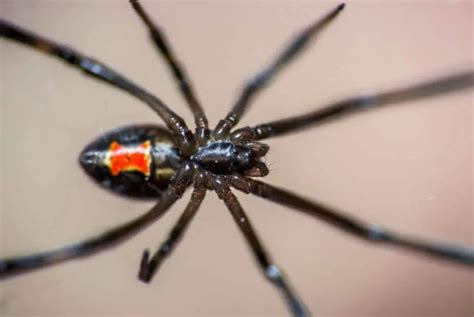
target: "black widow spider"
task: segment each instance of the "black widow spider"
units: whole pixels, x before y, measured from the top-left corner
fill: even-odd
[[[134,2],[134,7],[150,29],[159,48],[170,64],[175,76],[180,82],[180,87],[195,116],[197,127],[196,134],[197,146],[183,121],[153,96],[139,88],[97,62],[92,61],[67,48],[60,47],[5,22],[1,24],[1,35],[28,44],[64,59],[89,73],[125,90],[149,104],[166,122],[173,134],[179,153],[172,149],[165,154],[166,166],[159,165],[152,154],[148,164],[150,171],[155,163],[159,166],[160,181],[177,172],[169,187],[156,183],[150,173],[127,165],[114,175],[109,175],[102,169],[98,172],[97,165],[118,155],[110,154],[113,140],[133,152],[136,145],[143,145],[150,136],[155,137],[155,130],[151,127],[134,127],[107,134],[105,140],[101,139],[91,144],[83,153],[81,161],[86,170],[103,184],[125,194],[147,196],[160,192],[160,202],[148,213],[127,224],[85,243],[81,242],[67,249],[22,258],[8,259],[2,262],[2,276],[15,274],[89,253],[123,240],[145,226],[165,212],[194,180],[195,188],[191,201],[184,215],[192,217],[204,195],[206,189],[214,189],[230,209],[251,245],[266,275],[281,289],[295,316],[304,315],[302,306],[274,265],[270,263],[247,220],[235,197],[229,190],[230,186],[309,213],[352,233],[373,241],[384,242],[472,265],[474,255],[470,248],[459,248],[400,237],[374,227],[367,227],[361,222],[341,215],[335,210],[298,197],[285,191],[243,176],[265,176],[268,171],[260,158],[266,154],[268,147],[256,141],[271,136],[293,131],[310,125],[327,121],[371,107],[436,95],[470,87],[473,83],[472,72],[463,73],[379,95],[352,99],[295,119],[279,121],[250,128],[239,129],[229,134],[231,128],[243,112],[255,92],[265,85],[276,72],[297,54],[311,36],[317,34],[341,10],[340,6],[312,26],[281,55],[281,59],[259,75],[244,90],[234,109],[214,130],[214,134],[210,136],[205,118],[189,83],[168,51],[168,46],[138,4]],[[169,252],[171,245],[166,243],[155,256],[156,262],[149,262],[145,252],[140,273],[141,279],[150,281],[158,260]],[[172,144],[172,140],[162,140],[148,145],[152,153]],[[179,230],[172,233],[170,242],[176,242]],[[165,168],[168,174],[161,173]],[[114,165],[109,162],[108,169]],[[188,223],[180,221],[181,225]]]

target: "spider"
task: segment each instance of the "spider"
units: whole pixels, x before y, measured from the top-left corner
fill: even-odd
[[[76,59],[74,51],[56,50],[57,45],[47,41],[42,41],[31,33],[7,23],[2,22],[2,35],[33,46],[78,64],[91,74],[129,92],[151,106],[163,119],[172,133],[156,127],[146,126],[127,127],[107,134],[88,146],[81,155],[81,162],[86,171],[103,185],[123,194],[134,196],[159,196],[159,202],[152,210],[135,220],[97,237],[61,250],[24,257],[7,259],[2,262],[2,276],[9,276],[97,251],[120,242],[134,234],[164,213],[181,195],[187,187],[194,187],[191,201],[169,238],[150,259],[149,251],[144,252],[139,272],[140,279],[150,281],[159,265],[175,244],[199,206],[207,189],[216,191],[219,197],[225,202],[254,251],[265,275],[280,289],[294,316],[306,316],[305,307],[282,273],[263,250],[261,244],[230,187],[255,194],[284,205],[294,207],[326,221],[345,231],[373,241],[388,243],[471,265],[473,261],[472,249],[457,248],[410,239],[369,226],[334,209],[297,196],[285,190],[271,186],[248,177],[264,176],[269,172],[262,159],[268,150],[268,146],[259,142],[265,138],[294,131],[335,119],[373,107],[455,91],[472,85],[473,77],[471,72],[440,78],[411,87],[405,87],[375,96],[357,98],[342,102],[295,119],[272,122],[254,127],[231,130],[255,94],[268,83],[275,74],[297,55],[309,40],[319,34],[343,8],[339,6],[305,30],[300,37],[294,40],[270,67],[261,72],[246,87],[229,115],[210,131],[200,105],[186,76],[178,64],[165,38],[138,3],[134,2],[134,8],[149,29],[160,51],[169,63],[174,75],[180,81],[180,88],[195,116],[197,128],[194,137],[181,119],[158,99],[101,64],[87,59]],[[33,43],[29,42],[28,35],[33,36]],[[159,162],[164,157],[164,166]],[[165,148],[167,152],[160,157]]]

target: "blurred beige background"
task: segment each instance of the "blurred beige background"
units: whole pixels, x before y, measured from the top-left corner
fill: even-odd
[[[368,220],[406,233],[473,245],[472,94],[466,92],[372,112],[302,133],[268,141],[272,149],[267,160],[272,171],[265,181],[282,185]],[[104,131],[133,123],[160,122],[153,112],[132,97],[87,77],[52,58],[22,46],[1,40],[1,219],[2,257],[50,249],[97,233],[146,211],[153,202],[129,201],[98,188],[79,168],[76,157],[84,145]],[[262,277],[229,213],[210,192],[185,238],[149,286],[135,279],[142,250],[158,246],[185,206],[188,194],[166,216],[139,236],[108,252],[1,282],[0,312],[1,316],[289,316],[277,292]],[[359,2],[349,3],[344,12],[308,51],[263,92],[241,124],[254,124],[314,109],[336,99],[410,83],[457,70],[472,68],[472,29],[473,7],[472,1],[388,2]],[[238,192],[241,201],[273,257],[284,270],[315,316],[472,316],[474,312],[473,275],[466,268],[403,251],[366,244],[302,214]],[[212,125],[227,112],[243,80],[267,63],[295,32],[332,9],[337,3],[317,2],[200,2],[143,2],[147,10],[165,30],[194,82]],[[152,91],[192,123],[191,116],[134,12],[126,1],[1,1],[1,17],[71,46],[109,64]]]

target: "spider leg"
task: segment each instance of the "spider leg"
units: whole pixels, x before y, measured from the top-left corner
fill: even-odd
[[[231,179],[232,186],[246,193],[251,193],[278,204],[286,206],[303,212],[320,219],[348,233],[371,242],[385,243],[391,245],[408,249],[417,252],[459,263],[469,266],[474,266],[474,247],[461,246],[440,242],[434,242],[420,239],[398,234],[380,227],[381,226],[366,223],[353,217],[351,217],[340,211],[302,197],[288,191],[265,183],[241,176],[236,174]]]
[[[196,134],[198,141],[201,145],[205,144],[209,138],[209,133],[208,122],[201,105],[197,98],[191,83],[184,70],[177,59],[164,33],[159,26],[155,24],[137,0],[130,0],[131,3],[134,9],[148,29],[152,40],[165,60],[175,79],[181,92],[193,113],[197,127]]]
[[[0,36],[16,41],[57,57],[82,70],[88,75],[102,80],[133,95],[150,106],[164,121],[170,130],[172,130],[177,137],[178,147],[184,155],[190,155],[194,152],[195,146],[195,141],[191,131],[187,127],[183,119],[166,106],[162,101],[125,77],[109,67],[98,61],[86,56],[79,52],[62,44],[56,43],[5,21],[0,19]]]
[[[64,262],[71,259],[87,256],[99,252],[117,245],[121,243],[135,235],[162,216],[181,196],[186,189],[191,183],[195,169],[190,165],[186,164],[179,169],[174,179],[157,204],[150,210],[144,214],[132,220],[117,226],[97,236],[50,251],[42,252],[31,255],[4,259],[0,259],[0,279],[42,268],[47,266]]]
[[[231,191],[227,184],[226,180],[222,178],[216,178],[213,183],[214,188],[219,198],[224,201],[224,202],[231,213],[236,223],[249,244],[258,262],[266,277],[280,290],[286,302],[294,317],[306,317],[310,315],[304,305],[290,285],[282,272],[272,261],[265,250],[247,216],[236,197]]]
[[[205,196],[207,188],[207,183],[203,174],[198,174],[194,186],[194,190],[190,200],[182,215],[169,234],[167,239],[163,242],[159,248],[150,259],[150,255],[149,250],[145,250],[142,257],[138,278],[146,283],[150,282],[165,258],[170,255],[174,248],[181,239],[185,232],[189,224],[198,210]]]
[[[262,139],[292,133],[307,128],[345,117],[365,110],[374,109],[384,106],[427,98],[449,93],[457,92],[464,89],[471,88],[474,84],[474,72],[468,70],[467,72],[455,74],[448,76],[434,79],[430,81],[419,83],[415,85],[392,90],[373,95],[355,97],[331,104],[315,111],[302,115],[274,121],[268,123],[260,124],[254,127],[245,127],[234,132],[233,135],[241,135],[244,131],[254,139]]]
[[[246,83],[233,107],[224,120],[220,120],[214,131],[216,139],[222,139],[226,137],[230,131],[238,122],[246,110],[248,106],[257,93],[263,89],[277,74],[282,69],[298,56],[303,50],[312,38],[316,37],[344,8],[344,4],[340,4],[326,15],[305,29],[295,37],[271,63],[268,67],[262,70]]]

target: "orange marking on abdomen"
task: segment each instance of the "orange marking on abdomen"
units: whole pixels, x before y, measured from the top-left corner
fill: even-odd
[[[147,176],[150,176],[150,171],[151,159],[150,155],[151,149],[150,141],[147,141],[141,144],[134,146],[124,146],[115,141],[110,144],[109,150],[106,156],[106,162],[105,162],[113,176],[117,176],[120,172],[127,171],[135,171],[140,172]]]

